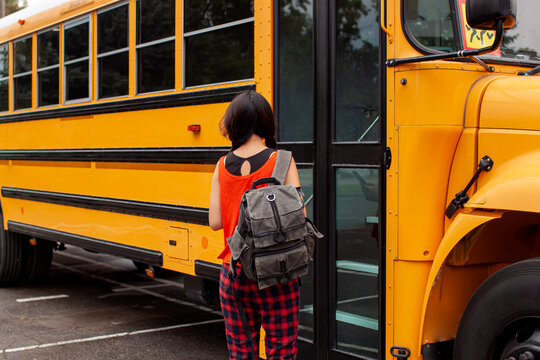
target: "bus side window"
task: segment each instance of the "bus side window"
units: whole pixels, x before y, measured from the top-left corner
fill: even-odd
[[[14,107],[15,110],[31,108],[32,106],[32,37],[30,36],[23,39],[15,41],[13,42],[14,50],[14,64],[13,75]]]
[[[9,93],[8,95],[9,87],[9,72],[8,68],[9,62],[9,44],[2,44],[0,47],[0,112],[9,110]]]
[[[188,87],[252,79],[254,75],[254,35],[253,0],[229,0],[209,3],[199,0],[184,0],[184,85]]]
[[[89,46],[90,42],[89,35],[89,17],[70,24],[66,24],[64,28],[64,72],[65,90],[64,95],[66,101],[80,100],[79,101],[89,100],[89,74],[90,70],[89,63]]]
[[[98,98],[108,98],[128,95],[129,77],[129,59],[128,55],[129,51],[128,38],[128,4],[125,3],[121,5],[98,13],[97,17],[98,67]]]
[[[143,93],[174,89],[175,83],[175,0],[162,0],[158,1],[148,0],[137,0],[136,4],[137,22],[136,26],[137,50],[137,93]]]
[[[59,104],[59,27],[54,28],[37,34],[38,60],[37,68],[38,86],[38,106],[45,106]]]

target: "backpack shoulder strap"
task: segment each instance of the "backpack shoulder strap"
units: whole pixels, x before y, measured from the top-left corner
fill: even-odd
[[[290,151],[282,150],[277,150],[277,156],[276,163],[271,177],[278,179],[283,185],[291,162],[292,157],[292,153]]]

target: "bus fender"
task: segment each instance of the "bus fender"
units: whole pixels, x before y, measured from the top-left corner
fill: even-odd
[[[446,232],[434,257],[427,281],[423,302],[420,322],[419,341],[418,350],[425,343],[424,338],[424,325],[427,308],[432,288],[435,286],[439,272],[448,256],[457,244],[469,233],[476,228],[492,220],[500,218],[503,213],[502,211],[486,212],[474,211],[470,213],[465,213],[461,212],[456,215],[452,223]]]
[[[485,183],[479,186],[478,190],[464,206],[468,208],[480,208],[532,212],[540,212],[540,151],[534,151],[515,158],[497,168],[493,167],[493,173]]]

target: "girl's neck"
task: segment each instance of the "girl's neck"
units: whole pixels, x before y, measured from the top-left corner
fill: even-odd
[[[245,143],[232,152],[236,155],[245,158],[252,156],[258,153],[266,148],[264,141],[259,135],[253,134]]]

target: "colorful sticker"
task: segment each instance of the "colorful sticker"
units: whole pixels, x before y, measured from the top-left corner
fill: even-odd
[[[465,50],[477,49],[487,47],[492,45],[494,41],[495,35],[495,31],[489,30],[485,30],[475,29],[469,26],[469,25],[466,21],[466,0],[459,0],[459,4],[463,37],[463,45]],[[500,48],[489,54],[496,55],[500,55]]]

